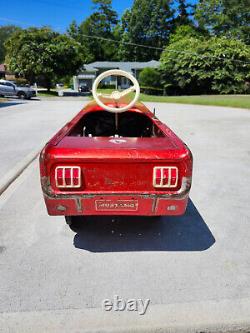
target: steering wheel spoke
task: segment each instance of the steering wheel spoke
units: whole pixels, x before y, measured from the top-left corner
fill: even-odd
[[[120,97],[123,97],[131,93],[132,92],[136,91],[136,87],[135,86],[131,86],[133,87],[128,88],[120,93]]]

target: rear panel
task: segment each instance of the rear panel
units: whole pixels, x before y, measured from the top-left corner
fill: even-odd
[[[55,194],[78,193],[119,193],[123,192],[132,193],[137,192],[142,193],[163,192],[175,192],[179,190],[181,186],[183,176],[186,176],[190,166],[190,161],[176,162],[159,160],[161,161],[143,162],[139,163],[135,162],[130,163],[126,162],[99,162],[95,163],[91,162],[75,163],[73,161],[68,163],[58,162],[52,165],[50,173],[50,182],[52,190]],[[73,185],[71,189],[67,187],[58,188],[57,183],[56,170],[60,167],[72,167],[72,166],[81,168],[81,184],[76,189]],[[161,168],[163,167],[167,167],[171,168],[176,167],[178,171],[176,177],[176,182],[172,182],[173,186],[165,187],[162,184],[162,187],[157,186],[154,181],[155,178],[154,173],[155,168]]]

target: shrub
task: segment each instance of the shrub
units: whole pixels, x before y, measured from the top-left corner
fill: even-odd
[[[139,77],[139,82],[141,86],[142,87],[161,88],[162,88],[161,80],[161,76],[159,70],[154,68],[145,68],[140,72]]]

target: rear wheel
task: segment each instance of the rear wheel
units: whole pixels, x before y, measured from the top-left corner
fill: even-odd
[[[65,216],[66,225],[67,223],[70,227],[71,226],[73,218],[73,216]]]

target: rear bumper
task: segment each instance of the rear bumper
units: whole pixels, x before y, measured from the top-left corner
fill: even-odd
[[[89,197],[76,196],[67,198],[52,198],[45,195],[44,197],[47,209],[49,215],[63,215],[67,216],[86,215],[124,215],[155,216],[178,215],[183,215],[186,209],[188,200],[188,195],[181,198],[170,198],[154,195],[127,195],[118,194],[114,195],[92,195]]]
[[[191,178],[183,178],[182,187],[177,193],[171,194],[157,194],[157,192],[152,194],[124,193],[96,194],[62,195],[54,195],[45,191],[44,192],[44,197],[47,210],[49,215],[62,215],[66,216],[87,215],[128,215],[151,216],[184,215],[188,201],[189,193],[191,186]]]

